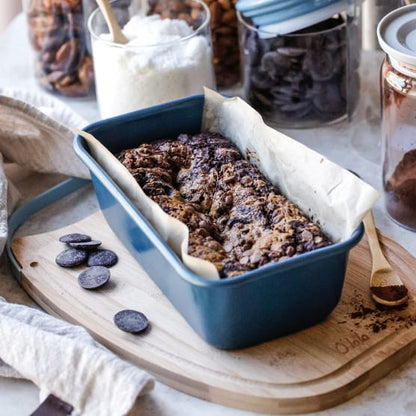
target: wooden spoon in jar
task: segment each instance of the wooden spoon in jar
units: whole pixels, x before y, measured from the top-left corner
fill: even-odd
[[[113,39],[113,43],[125,44],[129,41],[122,32],[120,27],[115,17],[114,13],[108,0],[97,0],[97,3],[105,19],[108,26]]]
[[[379,304],[391,307],[399,306],[405,303],[408,299],[408,290],[386,259],[381,250],[376,230],[372,211],[370,210],[363,219],[364,225],[368,240],[372,257],[372,267],[370,283],[370,287],[371,295],[374,301]]]

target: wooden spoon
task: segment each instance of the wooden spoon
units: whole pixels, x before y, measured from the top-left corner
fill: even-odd
[[[383,305],[392,307],[401,305],[408,300],[408,290],[397,274],[392,268],[383,254],[379,242],[377,232],[375,227],[373,214],[371,210],[366,215],[363,220],[369,244],[372,257],[372,269],[370,283],[371,294],[374,301]]]
[[[114,43],[124,44],[128,42],[128,40],[122,32],[120,27],[115,17],[114,13],[108,0],[97,0],[97,3],[104,17],[109,28],[111,34],[113,38]]]

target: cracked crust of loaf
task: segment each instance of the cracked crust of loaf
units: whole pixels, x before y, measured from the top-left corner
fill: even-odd
[[[186,224],[189,230],[189,254],[211,262],[215,265],[221,277],[233,277],[259,267],[329,245],[331,242],[316,223],[312,222],[300,209],[279,192],[278,188],[270,183],[255,165],[244,159],[236,146],[229,140],[217,133],[202,133],[194,135],[182,134],[175,139],[164,139],[149,143],[143,144],[136,148],[123,150],[116,158],[126,167],[147,195],[159,205],[168,214]]]

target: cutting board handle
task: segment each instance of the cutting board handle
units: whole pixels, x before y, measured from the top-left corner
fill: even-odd
[[[17,209],[8,219],[8,236],[5,248],[8,257],[13,275],[20,284],[21,281],[21,266],[14,255],[10,246],[15,234],[16,230],[32,215],[51,204],[91,183],[91,181],[89,180],[78,178],[70,178],[60,183],[38,195],[22,206]]]

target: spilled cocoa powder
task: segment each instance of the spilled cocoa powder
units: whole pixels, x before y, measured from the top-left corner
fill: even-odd
[[[356,328],[363,328],[369,330],[375,334],[387,329],[393,329],[396,331],[402,328],[409,328],[416,324],[416,316],[409,313],[405,315],[401,312],[407,309],[409,303],[405,303],[395,308],[380,305],[368,306],[362,295],[357,291],[351,299],[347,303],[347,310],[344,315],[344,319],[337,322],[340,324],[344,324],[352,320]]]
[[[355,311],[350,314],[350,318],[356,320],[355,324],[357,327],[361,326],[363,318],[367,318],[368,322],[364,322],[364,327],[371,330],[372,332],[377,333],[390,327],[397,326],[398,323],[405,323],[406,319],[408,325],[411,326],[416,322],[416,318],[409,319],[404,318],[403,316],[391,315],[391,310],[382,309],[378,308],[374,309],[361,305],[360,309]],[[404,305],[400,308],[404,309],[406,306]]]

